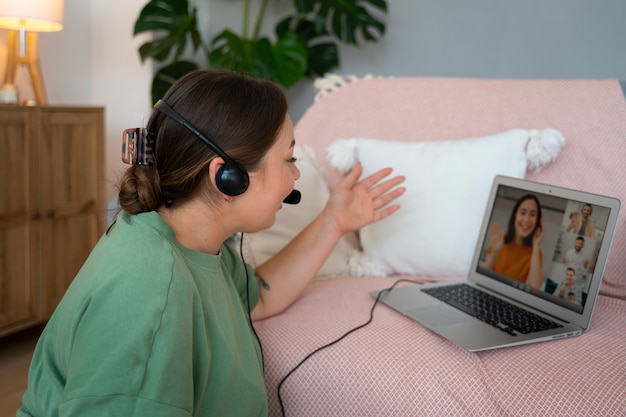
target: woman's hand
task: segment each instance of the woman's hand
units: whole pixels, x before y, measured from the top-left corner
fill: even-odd
[[[533,247],[539,247],[539,246],[545,235],[543,220],[542,220],[538,228],[537,227],[533,236],[533,240],[532,243]]]
[[[357,230],[371,223],[384,219],[398,210],[400,206],[396,204],[388,205],[402,195],[406,189],[398,186],[405,180],[405,176],[397,176],[386,179],[392,172],[392,168],[384,168],[359,181],[362,171],[362,163],[358,163],[333,190],[324,210],[334,221],[340,234]]]
[[[252,319],[257,320],[270,317],[283,311],[297,298],[319,270],[343,234],[356,230],[368,224],[385,218],[398,210],[399,205],[388,205],[405,192],[405,188],[397,186],[406,179],[401,176],[386,179],[393,171],[389,168],[383,169],[359,181],[363,168],[358,164],[334,189],[323,212],[319,215],[292,240],[274,256],[256,268],[256,273],[270,285],[261,288],[259,301],[252,312]]]
[[[490,229],[490,244],[489,249],[494,253],[499,253],[503,246],[505,234],[501,231],[500,227],[499,222],[495,221],[492,225]]]

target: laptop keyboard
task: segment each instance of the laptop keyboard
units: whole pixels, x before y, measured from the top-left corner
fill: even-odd
[[[509,334],[513,335],[517,332],[525,334],[562,327],[562,325],[526,310],[464,283],[424,289],[422,291],[468,314]]]

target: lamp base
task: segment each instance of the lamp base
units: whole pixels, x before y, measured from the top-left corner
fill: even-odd
[[[16,72],[19,65],[25,66],[28,70],[33,90],[35,95],[35,99],[39,105],[47,105],[47,97],[44,85],[38,54],[37,33],[26,33],[26,49],[25,53],[18,53],[18,31],[9,31],[8,36],[7,66],[5,74],[4,85],[15,85]],[[25,40],[19,39],[23,42]]]
[[[14,84],[4,84],[0,89],[0,103],[7,104],[14,104],[18,103],[19,99],[17,89]]]

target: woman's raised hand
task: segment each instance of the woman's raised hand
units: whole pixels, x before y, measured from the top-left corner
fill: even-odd
[[[334,220],[340,233],[355,231],[371,223],[382,220],[394,213],[401,207],[397,204],[389,204],[402,195],[407,189],[397,186],[406,180],[404,176],[396,176],[388,178],[392,172],[392,168],[384,168],[364,178],[359,180],[362,173],[362,165],[358,163],[334,188],[325,209]]]

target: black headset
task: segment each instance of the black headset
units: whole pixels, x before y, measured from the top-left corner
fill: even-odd
[[[237,196],[243,194],[247,189],[249,185],[249,176],[246,170],[239,165],[232,159],[218,146],[171,108],[167,103],[160,99],[153,107],[185,127],[205,143],[213,151],[224,160],[224,164],[218,169],[216,177],[216,187],[223,193],[229,196]]]

